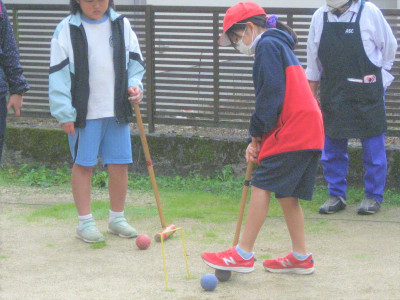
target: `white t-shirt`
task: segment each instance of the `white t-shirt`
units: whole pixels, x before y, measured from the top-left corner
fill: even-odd
[[[90,94],[89,95],[87,119],[96,119],[114,116],[114,99],[115,77],[115,73],[113,61],[113,48],[112,41],[111,22],[107,14],[101,21],[93,21],[82,17],[82,23],[86,33],[88,44],[89,81]]]
[[[365,2],[360,21],[361,35],[364,48],[367,56],[375,66],[382,67],[383,83],[384,87],[389,86],[394,78],[389,72],[394,62],[397,48],[397,41],[389,25],[379,9],[372,2]],[[328,7],[325,5],[316,11],[312,18],[307,45],[307,67],[306,74],[308,79],[312,81],[320,81],[322,73],[322,66],[318,56],[318,51],[324,25],[323,20],[324,13],[327,12],[329,22],[355,22],[361,5],[361,0],[352,4],[347,11],[338,17],[329,12]]]

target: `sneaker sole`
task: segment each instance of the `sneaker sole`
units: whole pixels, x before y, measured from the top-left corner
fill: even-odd
[[[240,273],[249,273],[253,271],[254,271],[254,267],[248,268],[250,267],[226,267],[212,264],[207,261],[203,259],[204,262],[209,266],[215,269],[227,271],[232,271]]]
[[[128,236],[115,232],[111,230],[108,231],[108,232],[114,235],[116,235],[122,238],[128,238],[126,239],[132,238],[136,238],[137,236],[137,234],[135,234]]]
[[[264,266],[265,270],[272,273],[288,273],[302,275],[309,275],[313,273],[314,273],[314,267],[305,269],[306,268],[297,268],[279,269],[272,269]]]
[[[99,242],[103,242],[105,241],[104,237],[103,239],[96,240],[98,241],[88,240],[83,237],[79,235],[77,235],[76,238],[81,240],[87,243],[94,243]]]
[[[332,214],[336,213],[345,209],[347,207],[342,207],[344,208],[341,208],[337,210],[328,211],[324,210],[319,210],[319,213],[322,214]]]
[[[378,211],[367,211],[364,210],[356,212],[360,215],[371,215],[376,213]]]
[[[320,214],[332,214],[336,212],[337,211],[327,211],[329,212],[325,211],[319,211]]]

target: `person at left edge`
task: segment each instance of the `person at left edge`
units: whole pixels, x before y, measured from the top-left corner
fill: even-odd
[[[2,0],[0,3],[0,45],[1,49],[0,54],[0,163],[2,158],[3,146],[5,137],[7,112],[13,107],[16,116],[20,116],[20,111],[22,107],[23,97],[24,93],[30,89],[27,81],[23,75],[23,69],[20,64],[20,59],[18,50],[11,23],[10,22],[6,8]],[[7,105],[7,95],[10,95]]]
[[[79,223],[76,230],[78,238],[90,243],[104,241],[104,237],[98,229],[91,213],[90,201],[91,195],[91,177],[93,168],[97,163],[99,155],[104,165],[108,168],[109,178],[110,211],[108,228],[110,232],[124,238],[132,238],[137,236],[136,230],[128,224],[124,214],[124,210],[128,179],[128,164],[132,163],[132,155],[129,122],[133,120],[133,109],[130,101],[139,102],[142,97],[142,79],[145,69],[137,38],[127,18],[120,15],[114,10],[114,0],[70,0],[71,15],[62,20],[56,29],[51,42],[51,54],[49,86],[50,109],[53,116],[57,119],[68,136],[71,153],[74,161],[72,172],[72,190],[78,213]]]

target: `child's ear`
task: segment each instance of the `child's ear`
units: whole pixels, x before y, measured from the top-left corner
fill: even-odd
[[[251,22],[247,22],[246,24],[247,28],[252,30],[252,33],[255,29],[255,24]]]

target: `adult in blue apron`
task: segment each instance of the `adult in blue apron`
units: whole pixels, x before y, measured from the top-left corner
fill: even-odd
[[[378,211],[383,198],[387,166],[385,147],[385,133],[387,127],[384,102],[384,92],[381,68],[372,63],[365,52],[361,35],[360,20],[364,4],[362,2],[358,14],[353,13],[354,22],[328,22],[328,12],[324,12],[323,29],[318,54],[323,70],[320,85],[320,100],[326,134],[325,145],[321,160],[323,166],[324,176],[328,183],[330,197],[319,209],[319,213],[333,213],[345,208],[347,183],[348,159],[347,147],[349,138],[356,138],[361,139],[363,150],[363,162],[366,170],[364,175],[365,197],[358,210],[358,214],[372,214]]]

